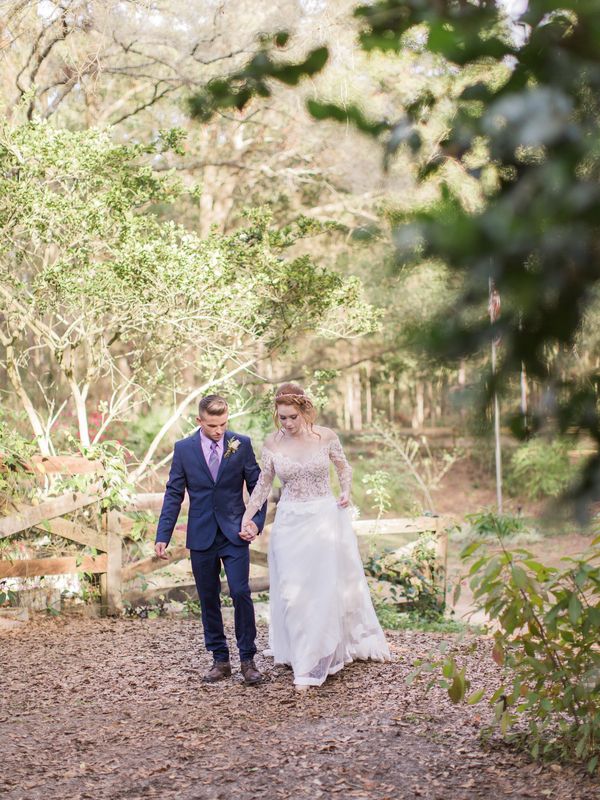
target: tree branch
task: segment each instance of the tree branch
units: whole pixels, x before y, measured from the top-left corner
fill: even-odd
[[[179,404],[173,413],[163,425],[151,443],[142,461],[132,473],[131,478],[134,482],[138,482],[145,472],[150,464],[153,456],[162,440],[171,428],[180,418],[184,412],[193,401],[202,395],[209,389],[224,383],[236,375],[252,366],[258,360],[254,358],[238,366],[226,374],[211,380],[189,393]]]

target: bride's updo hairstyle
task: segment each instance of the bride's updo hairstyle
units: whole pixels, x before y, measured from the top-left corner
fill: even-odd
[[[302,387],[294,383],[289,382],[281,384],[275,393],[275,404],[274,419],[276,426],[280,429],[280,425],[278,415],[278,409],[279,405],[288,405],[297,408],[304,420],[311,430],[316,419],[317,412],[311,400],[306,394]]]

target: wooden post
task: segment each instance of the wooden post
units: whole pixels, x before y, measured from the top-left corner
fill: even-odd
[[[103,510],[101,514],[102,529],[107,539],[107,566],[106,573],[102,574],[100,579],[101,591],[101,610],[103,615],[120,615],[123,611],[122,588],[122,538],[116,530],[118,517],[114,512]]]
[[[495,388],[493,400],[494,410],[495,465],[496,467],[496,483],[497,505],[499,514],[503,514],[502,470],[501,457],[500,416],[498,393]],[[500,296],[494,285],[492,278],[489,278],[489,303],[488,307],[491,323],[494,324],[499,317],[500,311]],[[497,366],[497,351],[498,339],[492,339],[491,349],[492,369],[492,376],[495,377]]]
[[[436,573],[441,574],[439,593],[439,603],[443,611],[446,604],[447,582],[448,544],[448,534],[445,528],[443,517],[437,517],[435,521],[435,530],[437,538],[436,549]]]

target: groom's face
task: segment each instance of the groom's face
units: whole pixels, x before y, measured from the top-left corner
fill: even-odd
[[[196,420],[205,435],[213,441],[220,441],[224,434],[227,428],[228,418],[228,413],[227,411],[222,414],[215,415],[207,414],[197,417]]]

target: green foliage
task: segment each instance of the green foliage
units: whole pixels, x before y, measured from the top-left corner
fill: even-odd
[[[218,110],[233,109],[242,110],[253,97],[269,98],[273,94],[268,81],[273,80],[292,86],[297,85],[302,78],[311,76],[322,70],[328,59],[328,51],[326,47],[320,47],[312,50],[302,62],[283,62],[273,59],[271,53],[274,47],[284,47],[290,35],[282,31],[271,37],[265,38],[261,48],[246,65],[226,78],[219,78],[211,80],[202,91],[192,96],[187,103],[191,116],[203,122],[208,122]]]
[[[10,589],[5,587],[6,581],[0,581],[0,606],[7,605],[12,605],[16,601],[17,597],[17,593]]]
[[[417,2],[389,0],[362,7],[356,12],[364,21],[361,42],[369,49],[397,50],[416,27],[424,26],[423,47],[472,73],[486,63],[489,71],[476,85],[466,85],[456,112],[436,156],[430,159],[422,179],[441,178],[443,189],[440,201],[414,213],[407,213],[395,230],[401,260],[441,259],[465,283],[462,298],[432,328],[429,349],[443,359],[476,355],[493,338],[501,336],[501,358],[496,379],[488,383],[489,397],[494,386],[504,386],[525,366],[528,375],[548,386],[543,408],[524,419],[517,410],[513,417],[513,430],[521,437],[540,427],[546,414],[554,416],[561,432],[583,432],[600,441],[600,420],[597,409],[598,379],[594,371],[584,383],[565,377],[562,359],[549,357],[551,353],[566,353],[574,343],[599,277],[597,219],[600,213],[598,140],[599,110],[595,101],[600,89],[600,49],[595,4],[563,3],[560,10],[549,0],[531,0],[522,19],[531,27],[527,37],[518,47],[494,4],[425,4]],[[486,205],[475,211],[467,209],[444,177],[444,167],[457,158],[478,181],[491,161],[496,175]],[[574,498],[582,515],[590,501],[600,496],[600,459],[597,454],[589,460]],[[492,278],[503,300],[501,318],[491,327],[487,315],[488,277]],[[421,109],[406,108],[407,116],[419,124]],[[475,157],[483,142],[488,155],[483,159]],[[444,101],[443,97],[430,99],[431,110]],[[501,81],[497,69],[505,63]]]
[[[124,603],[124,616],[129,618],[152,619],[167,616],[167,602],[164,595],[160,595],[152,600],[134,605],[126,601]]]
[[[320,120],[331,119],[340,122],[353,124],[362,132],[377,136],[390,127],[386,122],[372,122],[366,119],[362,111],[354,105],[350,105],[343,108],[331,103],[322,103],[312,100],[308,100],[307,105],[309,111],[315,119]]]
[[[466,700],[472,704],[486,697],[493,708],[502,733],[507,735],[519,721],[526,726],[528,746],[533,757],[555,755],[587,761],[590,772],[595,770],[600,752],[600,652],[597,647],[600,622],[600,536],[592,541],[589,551],[576,558],[569,558],[564,568],[546,566],[524,549],[509,550],[503,547],[501,552],[483,552],[481,544],[471,543],[460,556],[471,561],[468,577],[477,608],[485,612],[493,622],[494,645],[490,655],[501,669],[498,686],[491,693],[482,688],[467,696],[471,686],[464,667],[460,667],[451,653],[440,660],[417,665],[417,672],[435,672],[430,684],[438,683],[447,689],[452,702]],[[437,677],[437,670],[442,670],[442,678]]]
[[[161,405],[153,404],[148,410],[136,415],[121,426],[116,425],[114,432],[121,439],[125,441],[129,449],[136,453],[141,453],[145,452],[169,416],[169,409]],[[166,446],[170,450],[173,442],[167,442]]]
[[[533,500],[545,497],[557,497],[564,491],[574,477],[575,471],[569,459],[569,443],[563,440],[547,441],[541,438],[536,437],[522,445],[513,453],[507,472],[507,488],[512,492],[518,491]]]
[[[404,608],[418,611],[421,616],[437,620],[443,612],[443,604],[440,600],[439,588],[440,570],[436,557],[437,536],[433,533],[422,533],[415,544],[395,551],[387,550],[382,553],[373,553],[364,564],[366,574],[378,580],[391,584],[391,591],[396,603],[402,603]]]
[[[491,511],[484,511],[465,515],[465,520],[469,523],[470,529],[476,536],[485,538],[496,537],[502,539],[513,537],[518,534],[525,532],[527,528],[526,521],[521,517],[508,514],[501,514]]]
[[[227,236],[213,231],[206,238],[158,216],[153,210],[184,194],[183,184],[170,173],[155,173],[151,165],[154,155],[181,144],[179,132],[165,132],[152,143],[117,145],[105,130],[67,131],[36,121],[14,128],[0,124],[0,289],[1,343],[0,358],[34,428],[40,446],[46,446],[55,421],[70,400],[75,404],[81,444],[90,445],[90,416],[99,410],[97,442],[114,423],[126,419],[132,408],[187,387],[185,372],[192,358],[196,377],[216,382],[236,364],[240,372],[274,350],[281,350],[310,330],[329,338],[367,332],[376,328],[377,316],[363,300],[360,282],[319,266],[307,255],[286,258],[287,250],[302,237],[322,232],[327,227],[302,218],[278,232],[264,208],[249,212],[245,227]],[[33,349],[46,359],[47,369],[39,405],[22,399],[40,388],[27,370]],[[100,385],[108,394],[97,397]]]
[[[366,439],[382,449],[385,463],[393,463],[397,472],[402,475],[404,481],[409,485],[411,490],[419,493],[422,499],[422,507],[429,513],[434,512],[434,503],[432,491],[439,487],[443,478],[463,454],[458,448],[433,451],[426,436],[406,436],[397,425],[378,419],[373,426],[373,431]]]
[[[390,481],[390,477],[389,473],[383,470],[376,470],[375,472],[364,475],[362,479],[362,484],[366,487],[365,494],[370,500],[372,506],[377,513],[377,519],[379,519],[391,509]]]
[[[183,601],[183,613],[185,617],[201,618],[201,608],[199,600],[189,596]]]
[[[520,20],[520,38],[499,3],[425,3],[420,0],[376,0],[353,10],[359,25],[359,45],[365,53],[381,52],[398,58],[408,52],[428,56],[439,77],[435,86],[424,82],[411,97],[401,98],[387,90],[392,119],[370,119],[358,103],[327,103],[311,100],[310,108],[318,118],[337,120],[382,140],[386,166],[403,143],[412,146],[425,199],[417,210],[406,203],[393,217],[393,238],[400,264],[430,262],[446,264],[461,293],[428,330],[427,353],[444,361],[480,355],[493,339],[502,339],[497,373],[487,381],[485,399],[489,401],[497,387],[507,388],[524,367],[529,378],[544,385],[543,402],[525,414],[515,407],[510,416],[514,434],[526,439],[551,417],[562,434],[588,435],[600,443],[599,376],[594,364],[585,375],[570,373],[563,367],[574,347],[599,282],[600,152],[598,148],[600,113],[600,38],[596,4],[566,0],[558,6],[553,0],[530,0]],[[586,516],[590,503],[600,499],[600,451],[588,460],[570,496],[581,519]],[[491,326],[487,312],[489,278],[502,298],[502,314]],[[260,81],[277,74],[277,65],[262,54]],[[235,98],[239,74],[221,83],[223,95]],[[260,84],[243,95],[243,103],[264,90]],[[465,196],[464,184],[476,187],[472,198]],[[451,180],[458,170],[461,181]]]
[[[94,473],[90,474],[74,475],[56,480],[53,484],[52,491],[57,495],[69,491],[86,492],[93,484],[99,484],[99,490],[103,496],[100,502],[101,509],[114,510],[122,508],[130,501],[134,491],[134,487],[129,478],[126,460],[126,451],[118,442],[106,441],[87,447],[79,445],[80,453],[90,461],[100,461],[103,473],[99,476]]]
[[[421,505],[415,497],[412,482],[408,479],[404,470],[396,469],[389,471],[389,463],[385,463],[384,459],[377,457],[373,459],[359,456],[353,461],[353,502],[357,507],[362,515],[368,518],[373,515],[375,508],[373,503],[374,495],[369,493],[368,478],[374,472],[387,472],[389,476],[388,485],[388,490],[390,498],[390,507],[388,513],[392,516],[410,516],[420,513]]]
[[[2,410],[0,408],[0,510],[4,505],[7,499],[15,493],[17,486],[22,492],[24,483],[31,474],[30,459],[37,449],[35,443],[25,438],[15,429],[14,425],[7,421]]]
[[[374,606],[379,622],[384,629],[393,630],[412,630],[439,633],[462,633],[467,631],[469,627],[467,624],[442,615],[436,617],[432,615],[422,615],[418,610],[409,612],[401,611],[396,605],[384,601],[374,592],[372,596]]]

